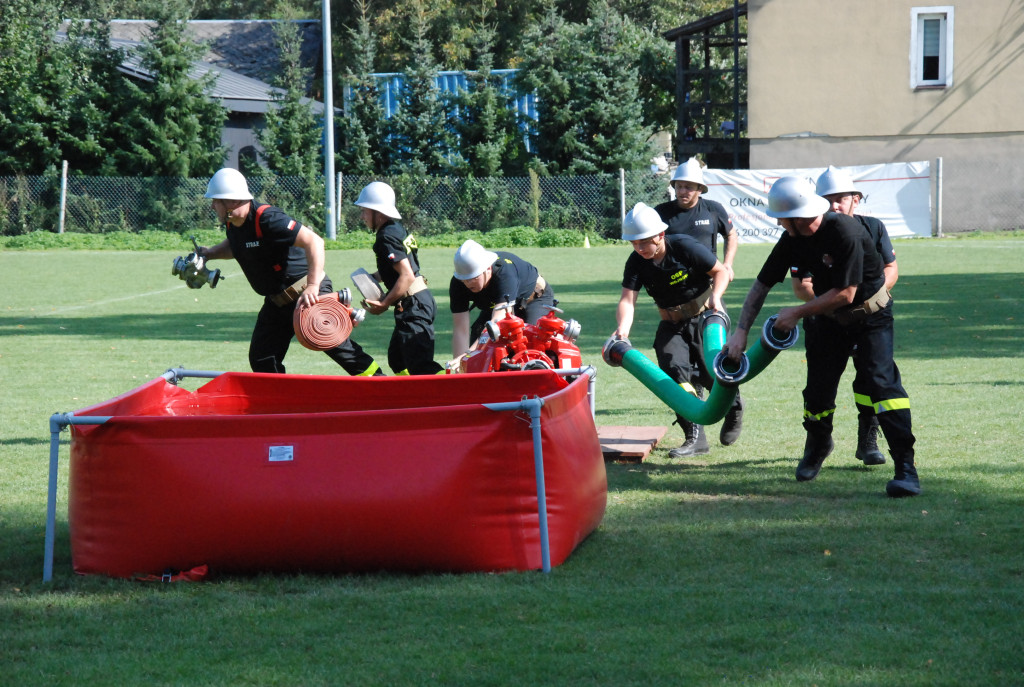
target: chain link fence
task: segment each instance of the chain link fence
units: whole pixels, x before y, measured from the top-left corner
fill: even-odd
[[[490,178],[401,176],[381,178],[394,186],[405,225],[424,237],[463,231],[485,232],[506,227],[576,230],[594,237],[619,237],[621,214],[639,200],[653,206],[668,199],[669,173],[634,172],[565,177]],[[138,232],[143,230],[186,231],[215,226],[216,218],[204,196],[207,179],[70,176],[67,180],[62,230],[80,233]],[[0,235],[12,236],[37,231],[58,231],[61,226],[61,179],[59,175],[0,177]],[[310,181],[296,177],[250,176],[250,191],[261,201],[277,205],[301,221],[320,230],[325,230],[325,185],[323,177]],[[1004,203],[1010,214],[980,227],[977,214],[953,202],[962,184],[955,165],[948,165],[943,173],[946,185],[943,228],[946,234],[983,229],[1015,229],[1021,227],[1012,202]],[[338,233],[362,230],[358,209],[353,204],[363,186],[376,178],[340,175],[336,187],[339,214]]]
[[[388,182],[395,188],[404,224],[421,235],[436,235],[460,231],[487,231],[507,227],[572,229],[595,236],[617,237],[624,202],[630,206],[641,199],[651,204],[667,199],[668,177],[633,171],[622,176],[613,174],[567,177],[488,178],[400,176],[380,178],[338,175],[339,216],[338,233],[362,229],[358,208],[353,205],[364,185],[376,179]],[[207,179],[69,176],[66,185],[62,230],[79,233],[137,232],[147,230],[185,231],[217,222],[208,202],[204,197]],[[36,231],[59,231],[61,226],[61,178],[55,175],[0,177],[0,235],[18,235]],[[325,215],[325,185],[322,177],[311,182],[297,177],[254,177],[249,178],[250,191],[261,201],[277,205],[309,225],[322,229]]]

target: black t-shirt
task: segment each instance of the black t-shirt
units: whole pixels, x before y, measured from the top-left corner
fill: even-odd
[[[665,235],[666,254],[661,264],[657,265],[653,260],[644,258],[634,251],[630,255],[626,262],[622,284],[623,288],[638,291],[643,287],[660,308],[667,308],[694,300],[707,290],[713,281],[707,273],[716,265],[717,259],[713,253],[695,239],[686,235]]]
[[[233,256],[237,261],[254,291],[264,296],[277,294],[308,273],[308,267],[305,251],[293,244],[302,225],[275,206],[265,205],[259,215],[258,228],[256,220],[259,204],[252,200],[248,214],[243,224],[237,227],[227,223],[226,234]]]
[[[810,237],[792,237],[787,233],[782,234],[756,278],[768,288],[785,280],[787,273],[811,275],[815,297],[834,289],[843,289],[852,285],[858,285],[853,304],[860,303],[875,294],[884,285],[883,262],[868,233],[859,221],[846,215],[829,212],[824,215],[818,230]]]
[[[415,238],[407,232],[403,225],[395,220],[391,220],[377,231],[373,249],[375,255],[377,271],[386,288],[390,291],[398,280],[399,274],[395,266],[404,259],[408,258],[414,275],[419,275],[418,254],[418,249]]]
[[[694,207],[689,209],[681,209],[675,200],[659,204],[655,208],[663,222],[667,223],[666,235],[690,235],[714,253],[717,249],[717,237],[721,235],[724,241],[732,230],[732,223],[725,209],[720,203],[700,197]]]
[[[895,253],[883,222],[876,217],[861,215],[853,215],[861,224],[868,233],[875,248],[882,260],[885,266],[895,262]],[[796,278],[801,279],[811,277],[810,272],[793,269],[790,274]]]
[[[866,229],[871,237],[876,250],[879,254],[884,264],[888,265],[895,261],[895,253],[890,240],[884,223],[876,217],[863,215],[854,215]]]
[[[452,313],[468,312],[473,306],[489,313],[498,303],[513,303],[527,299],[534,293],[539,274],[537,268],[511,253],[495,250],[498,258],[492,265],[492,277],[487,286],[478,293],[473,293],[459,280],[453,277],[449,289],[450,309]]]

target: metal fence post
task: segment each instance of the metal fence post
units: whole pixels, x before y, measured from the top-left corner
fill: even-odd
[[[620,220],[624,220],[626,213],[625,186],[625,173],[623,168],[619,168],[620,194]]]
[[[342,213],[341,208],[343,193],[343,172],[337,172],[337,189],[336,202],[337,216],[336,227],[341,226],[340,218]]]
[[[60,195],[60,205],[59,216],[58,233],[63,235],[65,222],[66,201],[67,181],[68,163],[66,160],[62,160],[62,167],[61,186]]]
[[[331,18],[329,0],[322,0],[322,30],[324,73],[325,142],[324,148],[325,162],[325,172],[327,213],[326,232],[328,239],[336,239],[337,217],[337,210],[335,203],[333,184],[334,180],[334,157],[335,153],[334,132],[333,76],[330,22]]]
[[[943,237],[942,224],[942,181],[943,169],[942,165],[943,157],[937,157],[935,163],[935,196],[934,217],[933,236],[938,237]]]

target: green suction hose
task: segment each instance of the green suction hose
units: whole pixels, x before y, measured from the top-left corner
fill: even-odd
[[[717,380],[704,401],[685,391],[652,361],[633,347],[627,339],[608,339],[602,354],[605,362],[612,366],[624,368],[679,415],[696,424],[707,425],[721,420],[730,409],[735,399],[738,385],[751,379],[766,368],[779,352],[793,346],[798,338],[797,328],[785,335],[774,330],[775,315],[766,321],[760,338],[742,357],[736,370],[726,369],[727,362],[723,350],[729,325],[726,314],[716,311],[708,311],[702,317],[705,361]]]

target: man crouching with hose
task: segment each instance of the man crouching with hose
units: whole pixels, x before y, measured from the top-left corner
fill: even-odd
[[[226,230],[227,238],[216,246],[199,248],[199,252],[206,260],[235,259],[255,292],[265,297],[252,334],[249,351],[249,363],[253,372],[285,373],[284,358],[295,334],[293,322],[295,307],[315,305],[321,296],[332,292],[332,283],[323,270],[325,262],[324,242],[316,233],[274,206],[256,203],[249,191],[245,177],[235,169],[224,168],[213,174],[204,197],[212,199],[212,207]],[[324,352],[351,375],[383,374],[371,356],[350,338],[339,345]]]

